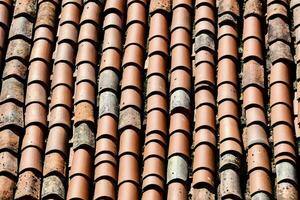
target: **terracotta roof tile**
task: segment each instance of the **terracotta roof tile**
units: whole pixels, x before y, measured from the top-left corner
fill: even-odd
[[[299,118],[300,84],[300,73],[298,69],[300,61],[300,0],[274,0],[261,1],[257,0],[172,0],[83,0],[19,0],[15,2],[8,0],[0,0],[0,69],[2,76],[0,98],[0,193],[0,199],[177,199],[298,199],[298,167],[300,140]]]

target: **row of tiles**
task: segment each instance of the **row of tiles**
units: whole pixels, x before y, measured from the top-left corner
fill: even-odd
[[[0,182],[7,183],[0,191],[2,199],[42,198],[77,199],[102,198],[137,199],[142,186],[142,199],[187,199],[189,184],[190,145],[192,120],[192,67],[191,60],[192,20],[194,11],[195,55],[194,85],[195,105],[195,132],[193,138],[192,193],[194,199],[213,199],[216,191],[216,148],[220,151],[219,169],[220,183],[220,197],[242,199],[240,175],[243,155],[247,155],[249,183],[249,195],[253,198],[272,198],[270,150],[266,129],[267,125],[263,99],[265,90],[264,85],[262,20],[263,15],[261,2],[256,0],[245,1],[243,41],[243,104],[247,126],[243,135],[239,129],[238,72],[238,24],[240,16],[239,2],[234,0],[223,0],[218,2],[199,0],[194,3],[190,0],[160,1],[129,0],[125,1],[108,0],[104,2],[69,0],[63,2],[19,0],[16,4],[10,26],[9,19],[12,2],[1,1],[1,32],[5,38],[9,28],[8,43],[3,74],[1,97],[1,112],[2,164]],[[285,1],[268,1],[267,5],[268,49],[271,61],[270,102],[276,172],[276,196],[281,199],[297,199],[296,155],[291,102],[289,70],[292,61],[290,31],[287,23],[289,3]],[[143,81],[146,32],[149,24],[147,69],[146,114],[145,141],[142,143]],[[99,34],[103,34],[103,39],[98,83],[96,79]],[[171,55],[170,74],[170,88],[168,92],[168,62],[169,50]],[[53,49],[53,70],[50,83],[49,79],[51,59]],[[47,119],[48,107],[48,86],[50,89],[49,119]],[[96,125],[94,113],[98,106],[98,121]],[[73,85],[73,66],[76,66],[75,74],[76,80]],[[26,98],[24,81],[27,75],[28,66]],[[5,50],[5,39],[1,45],[1,53]],[[218,109],[218,128],[214,119]],[[98,102],[96,106],[96,88],[98,84]],[[292,7],[296,10],[299,4],[292,2]],[[58,29],[56,45],[54,31]],[[149,5],[149,23],[146,17]],[[143,155],[140,146],[144,143]],[[122,34],[126,28],[126,39]],[[22,146],[18,148],[20,141],[22,137]],[[218,74],[214,72],[218,64]],[[172,23],[168,22],[172,15]],[[60,17],[58,10],[61,5]],[[38,7],[36,14],[35,3]]]

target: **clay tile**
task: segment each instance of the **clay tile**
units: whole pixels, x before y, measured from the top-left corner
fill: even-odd
[[[247,148],[251,148],[253,145],[260,144],[266,146],[264,147],[269,147],[269,144],[265,129],[261,126],[259,125],[255,125],[255,124],[246,128],[247,138]]]
[[[122,37],[121,33],[118,29],[114,28],[109,28],[105,30],[103,42],[102,48],[103,50],[104,51],[111,48],[114,49],[119,50],[117,51],[122,51]]]
[[[23,108],[11,102],[8,102],[0,105],[0,128],[3,128],[11,126],[15,126],[21,128],[24,126],[23,115]]]
[[[106,30],[108,28],[113,27],[117,28],[121,31],[122,31],[123,23],[122,17],[115,13],[110,13],[106,15],[104,19],[103,25],[103,29]]]
[[[0,160],[0,171],[3,173],[7,173],[12,176],[15,177],[17,176],[18,165],[17,163],[18,161],[15,155],[14,155],[9,152],[4,152],[6,151],[0,153],[1,162]]]
[[[290,62],[294,61],[291,53],[290,46],[280,41],[274,43],[269,46],[270,50],[270,57],[272,64],[274,64],[283,60]]]
[[[191,63],[190,52],[183,46],[177,46],[172,49],[171,58],[171,71],[172,71],[176,70],[180,68],[185,70],[187,71],[191,71],[192,69]]]
[[[18,16],[25,15],[33,20],[35,18],[36,14],[36,5],[37,1],[27,0],[18,0],[16,3],[17,6],[16,7],[14,11],[14,17],[16,18]]]
[[[153,162],[159,163],[164,162],[165,156],[165,146],[157,140],[148,141],[144,148],[144,162],[153,163],[151,164],[155,164]],[[155,165],[153,167],[153,168],[149,166],[146,166],[147,164],[145,163],[144,167],[145,166],[144,171],[143,174],[148,174],[154,171],[153,169],[157,168],[159,166]],[[151,134],[148,136],[154,135],[161,136],[158,134]],[[164,173],[159,173],[157,174],[161,175]],[[163,170],[158,170],[161,172],[163,172]],[[151,158],[156,157],[153,159]]]
[[[232,59],[228,58],[223,58],[225,59],[220,60],[218,64],[218,77],[217,82],[218,87],[223,84],[227,84],[226,83],[235,85],[236,87],[237,83],[237,67],[235,63]]]
[[[213,66],[214,66],[215,62],[214,63],[215,58],[214,60],[214,54],[206,50],[200,50],[200,51],[196,53],[195,58],[195,66],[197,67],[202,63],[207,63]]]
[[[164,55],[162,56],[168,57],[169,53],[169,46],[167,41],[160,37],[156,37],[150,40],[152,41],[149,41],[148,56],[153,56],[151,55],[157,54]]]
[[[266,195],[271,195],[272,193],[272,188],[270,178],[268,173],[262,170],[256,170],[251,173],[249,183],[250,181],[250,192],[251,196],[254,195],[256,194],[254,193],[261,194],[257,192],[264,192],[268,194]],[[264,198],[266,198],[265,196]]]
[[[51,43],[49,41],[43,40],[36,40],[31,50],[30,61],[31,63],[34,60],[41,60],[46,62],[49,63],[51,59]]]
[[[102,71],[99,77],[98,82],[98,92],[100,92],[100,93],[106,90],[110,90],[116,93],[117,93],[119,85],[118,84],[119,82],[119,78],[115,71],[109,70],[105,70],[103,71]]]
[[[162,56],[158,55],[154,55],[149,57],[149,66],[147,70],[147,77],[149,77],[153,75],[157,75],[159,76],[166,77],[167,65],[167,60]],[[174,57],[173,55],[172,57]]]
[[[170,111],[171,113],[181,110],[179,111],[184,112],[188,114],[190,111],[190,105],[191,100],[189,95],[187,91],[179,89],[177,89],[171,94],[170,101]]]
[[[109,153],[113,155],[116,155],[118,150],[117,151],[117,146],[115,142],[112,140],[108,138],[102,137],[104,138],[100,138],[96,143],[96,156],[97,156],[104,153]]]
[[[48,175],[51,173],[60,175],[64,177],[66,174],[66,162],[63,156],[59,153],[53,152],[54,153],[47,154],[45,157],[44,163],[44,167],[43,172],[44,176]]]
[[[173,199],[184,199],[188,198],[187,195],[188,195],[184,184],[180,182],[173,182],[168,185],[168,198]]]
[[[229,35],[226,35],[219,39],[218,60],[220,60],[224,58],[228,58],[237,59],[238,57],[237,43],[236,39],[233,37]]]
[[[185,1],[179,0],[174,0],[172,3],[172,8],[173,10],[177,8],[178,7],[187,7],[191,9],[192,7],[192,0],[183,0]]]
[[[293,16],[294,24],[294,28],[298,28],[300,24],[299,15],[299,13],[300,7],[298,6],[299,7],[295,7],[293,11]]]
[[[291,0],[290,3],[290,9],[293,9],[298,8],[299,3],[300,4],[299,0]]]
[[[224,101],[218,105],[218,119],[219,121],[226,117],[232,117],[238,120],[238,109],[235,102],[231,101]]]
[[[125,182],[132,182],[136,184],[140,183],[139,182],[139,171],[138,169],[139,165],[138,161],[135,157],[131,155],[126,154],[122,156],[121,156],[119,160],[119,174],[118,183],[119,185]],[[119,193],[120,195],[120,192]]]
[[[34,83],[27,86],[27,92],[25,103],[25,105],[27,105],[31,103],[39,103],[45,106],[47,105],[47,94],[45,89],[42,85]]]
[[[124,90],[128,88],[131,88],[137,90],[137,92],[140,92],[142,88],[141,77],[141,73],[139,69],[134,66],[127,66],[123,71],[122,88],[122,90]]]
[[[25,60],[25,63],[28,59],[30,54],[30,47],[31,47],[30,43],[29,43],[24,40],[20,39],[17,39],[10,41],[7,48],[6,59],[6,61],[14,59],[19,59],[24,62]]]
[[[292,146],[296,145],[295,144],[294,139],[294,131],[291,127],[287,126],[284,124],[280,124],[274,127],[273,128],[273,138],[274,146],[275,146],[280,143],[283,142],[290,144]]]
[[[172,32],[171,37],[171,42],[170,47],[171,49],[178,45],[182,45],[186,47],[188,51],[190,49],[191,45],[191,43],[190,38],[191,38],[190,34],[187,30],[183,29],[176,29]]]
[[[147,119],[146,134],[149,134],[153,132],[158,132],[164,135],[168,134],[167,133],[167,125],[166,121],[167,119],[166,114],[160,111],[156,110],[153,110],[147,114]]]
[[[271,67],[270,84],[271,88],[273,84],[275,84],[279,83],[286,84],[288,87],[290,84],[290,79],[289,70],[289,66],[283,63],[279,62],[280,63],[277,63]]]
[[[234,140],[238,142],[241,142],[241,135],[239,130],[239,126],[238,121],[232,118],[223,118],[219,123],[219,140],[221,144],[224,141],[229,139]]]
[[[41,173],[42,171],[42,161],[41,152],[39,149],[30,147],[31,148],[27,148],[22,151],[22,154],[20,162],[19,171],[21,173],[26,170],[30,170],[31,168],[34,172],[38,172]]]
[[[146,15],[146,10],[144,5],[140,3],[132,3],[128,6],[127,11],[127,26],[128,26],[134,23],[141,23],[142,25],[146,25],[146,20],[147,22]]]
[[[89,122],[94,123],[94,107],[91,103],[87,102],[81,102],[77,104],[76,105],[74,111],[75,115],[74,122],[74,124],[77,124],[81,122]]]
[[[257,86],[261,88],[264,88],[264,71],[263,66],[258,63],[258,62],[252,60],[245,63],[244,62],[243,70],[243,74],[247,75],[245,76],[243,76],[242,84],[244,89],[246,89],[246,87],[253,86]]]
[[[10,28],[8,27],[9,25],[9,20],[10,22],[9,14],[9,12],[10,14],[9,9],[6,4],[2,3],[4,4],[1,4],[2,2],[0,4],[0,14],[1,12],[0,19],[0,24],[4,26],[6,28]]]
[[[46,27],[41,26],[36,29],[35,28],[34,36],[33,40],[34,42],[41,39],[47,40],[51,42],[55,41],[54,40],[55,34],[53,34],[52,30],[47,27]]]
[[[106,163],[110,163],[112,166],[116,167],[117,166],[117,162],[116,158],[117,160],[116,154],[112,155],[111,152],[103,152],[99,154],[95,159],[95,166],[99,166],[99,168],[102,164]],[[114,179],[111,181],[115,181],[115,177],[110,177]]]
[[[91,1],[85,4],[81,15],[80,24],[83,24],[89,21],[91,23],[99,24],[100,20],[100,14],[101,10],[99,4],[97,2]]]
[[[1,150],[7,150],[16,153],[18,152],[19,144],[19,136],[11,130],[9,129],[5,129],[0,132],[0,142]]]
[[[284,84],[277,83],[277,84],[272,85],[270,93],[270,107],[271,107],[277,104],[284,104],[292,109],[292,100],[290,95],[289,86],[288,86]]]
[[[127,2],[123,1],[117,1],[113,0],[110,0],[106,1],[104,9],[104,14],[108,14],[112,12],[118,12],[118,14],[122,15],[124,11],[125,7],[125,3]]]
[[[115,199],[115,185],[109,180],[103,179],[101,179],[95,183],[95,188],[94,197],[92,198],[97,199],[106,198]]]
[[[149,39],[149,41],[155,37],[162,37],[167,40],[169,39],[168,21],[166,17],[162,14],[161,13],[157,13],[151,17],[150,22]]]
[[[76,49],[74,49],[73,45],[66,43],[62,43],[58,45],[58,48],[55,59],[55,65],[59,62],[65,62],[71,64],[73,64],[75,59],[74,56]]]
[[[196,122],[195,126],[196,130],[197,131],[202,128],[206,128],[213,129],[214,131],[215,127],[215,115],[214,108],[208,105],[203,105],[196,110],[196,115],[195,113],[196,118]],[[206,113],[206,115],[203,115],[203,113]]]
[[[185,30],[190,31],[191,29],[191,17],[190,10],[184,7],[178,7],[174,10],[173,9],[172,17],[172,21],[171,27],[170,29],[172,33],[174,31],[179,28],[187,29]]]
[[[18,38],[16,37],[22,38],[25,40],[30,40],[32,36],[33,25],[34,24],[27,19],[28,18],[23,17],[19,17],[12,20],[11,27],[9,33],[9,39]]]
[[[215,96],[213,92],[208,89],[202,89],[198,91],[195,94],[195,108],[197,108],[203,105],[209,105],[213,107],[215,107]]]
[[[60,62],[56,64],[53,69],[53,77],[52,81],[51,86],[52,89],[57,86],[62,84],[63,85],[70,87],[74,86],[73,85],[73,74],[72,67],[68,64],[61,62]]]
[[[195,148],[194,153],[193,169],[193,173],[204,168],[213,172],[215,171],[215,161],[214,163],[215,152],[213,148],[211,148],[211,146],[203,144],[204,145],[200,145]]]
[[[102,128],[97,128],[97,137],[95,138],[99,139],[101,137],[106,137],[104,136],[110,137],[114,139],[118,138],[117,137],[117,120],[113,118],[110,116],[102,116],[98,121],[98,126],[96,127],[100,127]]]
[[[287,156],[291,157],[290,160],[294,160],[292,159],[296,158],[295,148],[289,144],[283,143],[279,143],[281,144],[277,144],[274,148],[274,154],[276,163],[280,163],[281,160],[281,162],[285,159],[280,159],[281,156]],[[295,160],[294,162],[291,163],[296,164]]]
[[[161,146],[165,148],[166,144],[166,138],[164,137],[165,136],[158,133],[153,132],[151,133],[146,135],[145,140],[145,146],[149,143],[153,142],[157,144],[158,145],[163,145]],[[144,156],[144,161],[146,158],[146,156]]]
[[[77,176],[79,175],[84,176],[87,178],[91,178],[92,168],[91,163],[92,165],[92,154],[88,151],[84,149],[80,148],[82,149],[77,149],[74,154],[72,165],[70,173],[71,180]],[[69,186],[69,190],[71,187],[72,186]]]
[[[197,53],[199,51],[203,49],[203,50],[207,50],[211,52],[214,52],[215,50],[215,41],[213,37],[209,34],[201,34],[197,36],[196,35],[195,42],[195,52]]]
[[[69,187],[67,195],[67,199],[88,199],[89,197],[89,181],[86,177],[82,176],[76,176],[72,178],[71,178],[69,183]]]
[[[43,199],[46,199],[52,196],[53,197],[60,199],[64,199],[65,197],[65,191],[64,186],[62,181],[59,177],[55,176],[48,176],[43,179],[42,193],[41,195]]]
[[[98,41],[98,27],[91,23],[84,23],[86,24],[82,24],[80,30],[78,38],[78,43],[80,43],[84,41],[88,41],[96,45]]]
[[[278,3],[276,4],[281,4],[285,6],[288,6],[289,5],[289,1],[287,0],[267,0],[267,5],[275,4]],[[291,0],[291,5],[292,3],[292,1],[294,0]]]
[[[58,126],[58,125],[63,126],[70,127],[71,125],[71,117],[69,111],[64,107],[59,106],[54,108],[53,108],[50,113],[49,117],[49,127]]]
[[[167,91],[166,90],[166,83],[165,79],[159,76],[149,76],[147,82],[147,97],[148,97],[156,93],[158,93],[164,96],[165,96]]]
[[[22,146],[21,148],[22,150],[26,148],[33,147],[38,149],[41,151],[45,150],[44,149],[44,140],[43,142],[44,136],[44,129],[37,125],[31,125],[33,126],[28,126],[25,131],[25,134],[22,142]]]
[[[63,7],[60,19],[60,26],[66,23],[71,23],[75,25],[79,25],[78,24],[80,20],[80,16],[81,10],[78,5],[71,3],[67,4],[66,3]]]
[[[140,111],[142,108],[142,98],[140,92],[134,89],[128,89],[130,88],[123,90],[122,93],[120,101],[120,110],[123,110],[127,108],[127,107],[131,107],[135,108]]]
[[[267,20],[270,20],[276,17],[281,17],[285,19],[285,17],[286,19],[288,15],[287,12],[287,8],[283,5],[276,3],[277,4],[272,4],[268,6],[267,13]]]
[[[245,90],[243,96],[244,94],[243,102],[244,108],[247,109],[253,107],[258,107],[263,108],[264,102],[263,96],[261,90],[259,88],[255,87],[251,87]]]
[[[102,71],[106,69],[106,68],[110,68],[116,71],[117,72],[119,72],[121,64],[121,56],[120,52],[114,49],[107,49],[107,50],[103,52],[101,59],[100,71]]]
[[[195,19],[196,23],[199,23],[201,21],[211,21],[209,22],[214,23],[215,21],[215,9],[212,7],[208,5],[204,5],[199,7],[198,7],[196,11],[195,12]]]
[[[155,174],[156,175],[151,175],[147,176],[143,179],[143,183],[142,187],[144,192],[143,195],[143,199],[145,199],[145,193],[147,193],[147,191],[158,192],[159,192],[163,191],[164,187],[164,180],[160,177]],[[157,196],[152,194],[152,198],[154,198]],[[150,195],[149,194],[147,198],[149,198]],[[156,189],[151,189],[154,188]],[[161,196],[160,194],[159,196]]]
[[[132,129],[126,129],[121,133],[120,138],[119,150],[118,153],[119,157],[121,157],[127,154],[129,154],[135,156],[139,156],[139,132],[136,131]]]
[[[190,73],[186,71],[181,69],[176,69],[178,70],[174,70],[171,74],[170,87],[170,93],[177,89],[182,89],[188,91],[190,91],[191,86]]]
[[[226,100],[232,101],[238,104],[238,97],[237,90],[235,86],[231,84],[222,84],[218,86],[218,95],[217,100],[219,104],[224,101],[228,101]]]
[[[294,28],[294,34],[296,35],[300,35],[300,26],[296,27],[298,28]],[[299,45],[300,41],[300,37],[296,37],[295,40],[295,44],[298,45]]]
[[[215,83],[215,78],[214,73],[215,75],[215,70],[213,66],[211,64],[205,63],[203,63],[198,66],[197,67],[195,71],[196,76],[195,77],[195,85],[199,85],[203,83],[206,83],[210,85],[214,85]]]
[[[120,196],[120,198],[129,199],[138,199],[139,197],[139,188],[136,183],[129,182],[125,182],[121,184],[118,189],[118,196]]]
[[[262,32],[260,19],[254,16],[250,16],[244,19],[244,21],[245,27],[244,25],[243,36],[243,41],[245,41],[250,38],[253,37],[259,39],[261,42],[262,40]],[[247,28],[247,26],[252,27],[251,29]]]
[[[266,123],[265,115],[264,111],[260,108],[256,107],[252,107],[247,110],[246,111],[247,126],[249,126],[253,124],[258,124],[265,125]]]
[[[1,175],[0,178],[0,184],[2,185],[0,189],[0,193],[2,197],[3,198],[8,199],[13,198],[14,195],[15,181],[9,177],[5,176],[6,175]]]
[[[219,26],[218,33],[218,40],[221,40],[222,37],[227,36],[231,36],[235,38],[236,39],[238,39],[238,33],[236,29],[237,28],[230,25],[224,25],[220,27]]]
[[[194,149],[196,149],[199,145],[206,144],[210,146],[214,149],[215,149],[216,143],[216,139],[214,131],[207,129],[200,129],[194,134],[193,138],[194,144]]]
[[[35,124],[37,123],[45,126],[46,128],[47,124],[47,120],[46,122],[47,116],[47,110],[44,105],[38,104],[30,104],[26,106],[25,121],[25,126],[27,126],[30,124]]]
[[[24,101],[24,87],[23,83],[18,80],[14,78],[10,78],[5,80],[2,82],[2,89],[1,93],[0,100],[1,103],[9,101],[12,101],[16,103],[23,103]]]
[[[69,88],[64,86],[65,85],[60,85],[56,87],[55,87],[52,92],[51,102],[50,107],[52,109],[57,106],[64,106],[71,110],[72,106],[72,92]],[[64,94],[63,96],[60,94]]]
[[[76,60],[76,64],[78,65],[85,62],[92,63],[90,64],[96,65],[97,59],[97,54],[96,47],[92,44],[89,42],[81,42],[78,46],[78,50]]]
[[[40,199],[40,190],[41,180],[34,172],[30,171],[26,171],[19,176],[17,188],[15,195],[15,199],[29,198],[36,199]]]
[[[76,26],[73,24],[67,23],[62,25],[61,25],[59,29],[58,44],[62,43],[63,42],[69,42],[73,45],[75,45],[77,42],[78,31]]]
[[[247,159],[248,167],[248,173],[254,172],[255,171],[259,171],[258,169],[262,168],[267,171],[271,170],[270,169],[269,158],[268,153],[265,147],[260,145],[255,145],[250,148],[249,147]]]
[[[178,132],[182,132],[188,134],[190,133],[190,126],[189,117],[184,114],[180,113],[173,113],[170,118],[170,126],[169,130],[170,136],[173,133]]]
[[[211,35],[215,35],[216,31],[215,32],[215,27],[213,23],[209,21],[203,20],[201,21],[200,21],[195,24],[195,29],[194,27],[195,35],[197,36],[202,34],[200,33],[207,33]]]
[[[6,40],[7,30],[3,28],[5,27],[0,26],[0,33],[1,37],[0,42],[0,50],[3,50],[6,44]],[[1,9],[1,4],[0,3],[0,7]],[[0,11],[1,13],[1,10]]]
[[[150,2],[150,7],[149,12],[153,14],[153,13],[163,11],[168,13],[172,11],[171,10],[172,2],[169,0],[154,0]]]
[[[163,112],[167,112],[167,100],[163,96],[156,94],[157,95],[152,95],[147,98],[147,112],[149,112],[155,109],[165,111]]]
[[[87,63],[83,63],[79,65],[77,69],[76,84],[78,84],[82,82],[89,82],[94,85],[96,85],[95,68],[91,64]]]
[[[283,20],[280,18],[277,18],[269,20],[268,33],[268,41],[270,44],[279,40],[284,41],[282,42],[290,43],[291,41],[290,32],[288,24]]]
[[[230,196],[238,198],[242,198],[242,196],[240,188],[240,179],[239,175],[236,171],[231,169],[227,169],[220,174],[221,176],[221,180],[223,180],[223,182],[220,187],[221,187],[221,194],[224,198],[226,197],[230,197]]]
[[[237,156],[239,157],[243,155],[242,147],[240,143],[234,140],[227,140],[223,141],[220,145],[220,155],[223,156],[227,154],[231,153],[235,155],[239,155]]]
[[[117,105],[118,105],[118,100],[117,95],[111,92],[107,91],[100,94],[99,103],[99,108],[98,117],[101,117],[105,115],[111,115],[115,117],[118,117],[118,109],[119,109]]]
[[[107,179],[111,181],[117,179],[116,170],[115,166],[112,163],[108,162],[104,162],[99,165],[95,167],[95,176],[96,180],[102,181],[100,180]],[[107,187],[106,185],[105,187]]]
[[[133,46],[138,45],[142,48],[146,47],[145,46],[145,39],[144,35],[145,33],[145,29],[142,24],[137,23],[133,23],[135,24],[130,25],[127,30],[126,40],[124,46],[125,50],[126,49],[131,45]],[[133,45],[134,44],[136,45]]]
[[[262,17],[263,16],[262,9],[262,3],[258,0],[248,0],[250,1],[246,1],[245,8],[244,17],[247,18],[251,16],[251,15],[255,15],[259,17]]]
[[[122,130],[130,127],[135,129],[137,130],[141,130],[141,117],[140,112],[135,109],[132,107],[128,107],[125,109],[120,111],[119,121],[119,125],[118,126],[119,130]]]
[[[48,2],[50,1],[46,1],[44,2],[39,4],[39,8],[35,24],[35,29],[36,29],[41,26],[47,26],[51,28],[55,28],[56,24],[56,11],[57,7],[56,3],[53,2],[55,1]]]
[[[122,64],[123,67],[125,67],[129,65],[135,65],[141,69],[142,69],[144,62],[144,51],[140,46],[134,45],[129,45],[131,46],[127,46],[124,53]]]
[[[175,128],[173,132],[172,130],[172,134],[169,139],[170,144],[169,146],[168,153],[168,157],[170,157],[174,155],[182,155],[188,158],[189,156],[189,138],[185,133],[177,132],[176,133],[176,129]],[[171,119],[172,121],[172,118]],[[171,134],[171,131],[170,132]]]
[[[229,13],[235,16],[239,16],[239,11],[240,13],[238,2],[234,0],[221,0],[219,3],[218,14],[219,16],[223,15],[227,13]]]
[[[293,123],[292,119],[291,112],[290,108],[284,105],[279,104],[275,104],[271,109],[271,125],[274,126],[278,125],[283,123],[288,125],[292,127],[293,127]]]
[[[62,5],[63,7],[67,5],[68,4],[74,4],[78,6],[78,7],[82,6],[83,1],[81,0],[62,0]]]

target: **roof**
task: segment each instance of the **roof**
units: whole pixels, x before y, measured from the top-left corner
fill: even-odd
[[[249,199],[266,199],[295,200],[299,198],[298,185],[300,122],[298,117],[300,96],[299,74],[300,60],[300,0],[243,0],[61,0],[0,0],[0,69],[2,77],[0,85],[0,200],[21,199],[119,199],[168,200]]]

